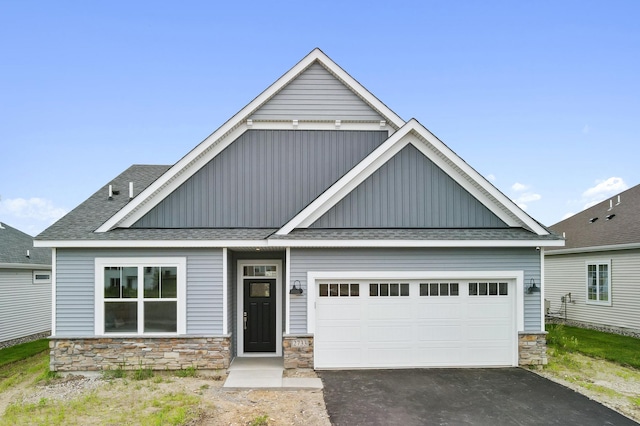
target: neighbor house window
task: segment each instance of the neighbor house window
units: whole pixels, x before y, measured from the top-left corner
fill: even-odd
[[[114,334],[118,333],[135,334],[179,334],[185,332],[184,316],[186,264],[184,258],[161,258],[155,259],[143,258],[98,258],[96,262],[96,315],[95,322],[97,334]]]
[[[611,304],[610,291],[610,281],[611,265],[609,260],[605,261],[589,262],[587,264],[587,303],[600,303],[609,305]]]

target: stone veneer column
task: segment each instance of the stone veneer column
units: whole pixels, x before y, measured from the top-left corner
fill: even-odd
[[[546,339],[547,331],[541,332],[519,332],[519,339],[518,347],[519,353],[519,366],[538,365],[546,365],[548,361],[547,359],[546,346]]]
[[[283,345],[284,367],[288,369],[305,368],[314,369],[313,348],[314,338],[313,340],[313,335],[304,334],[306,335],[287,335],[283,336]]]
[[[50,370],[60,372],[113,370],[119,368],[130,370],[141,368],[150,368],[154,370],[176,370],[192,367],[205,370],[225,369],[229,367],[230,357],[230,336],[221,336],[219,337],[165,337],[159,338],[137,337],[81,338],[50,338]]]

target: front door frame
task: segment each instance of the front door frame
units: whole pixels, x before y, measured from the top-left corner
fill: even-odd
[[[277,259],[247,259],[237,261],[237,276],[236,289],[237,293],[236,318],[236,332],[237,356],[246,357],[278,357],[282,356],[282,275],[282,261]],[[276,325],[276,348],[275,352],[244,352],[244,330],[243,323],[244,301],[244,278],[275,278],[276,282]],[[245,277],[243,272],[245,266],[276,266],[276,277]]]

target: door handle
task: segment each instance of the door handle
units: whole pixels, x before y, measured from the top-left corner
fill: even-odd
[[[248,319],[247,312],[244,312],[243,314],[243,318],[244,330],[247,330],[247,321]]]

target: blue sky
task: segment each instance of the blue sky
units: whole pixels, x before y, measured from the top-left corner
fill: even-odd
[[[298,2],[124,1],[94,2],[0,1],[0,221],[35,236],[132,164],[173,164],[317,46],[405,120],[415,118],[540,222],[549,225],[640,182],[637,129],[640,117],[640,1],[537,1]]]

